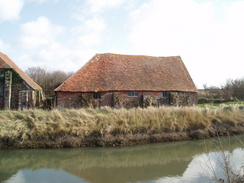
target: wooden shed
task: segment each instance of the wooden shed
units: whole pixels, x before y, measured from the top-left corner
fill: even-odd
[[[24,72],[6,55],[0,52],[0,109],[6,109],[4,110],[13,109],[15,110],[29,108],[34,108],[39,105],[43,97],[42,92],[42,88],[37,84]]]

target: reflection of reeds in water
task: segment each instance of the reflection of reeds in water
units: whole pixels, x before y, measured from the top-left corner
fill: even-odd
[[[105,168],[112,167],[125,167],[142,166],[150,164],[166,164],[172,161],[180,161],[184,160],[188,161],[196,154],[202,154],[205,150],[205,145],[211,146],[211,144],[202,140],[198,140],[196,141],[186,141],[170,143],[163,143],[147,145],[142,145],[127,147],[119,148],[121,147],[111,148],[89,148],[59,149],[28,150],[4,150],[0,151],[0,161],[1,165],[0,169],[8,169],[8,167],[27,167],[31,169],[47,168],[51,168],[58,169],[61,167],[68,167],[70,168],[76,165],[81,169],[95,167],[101,167]],[[230,149],[232,150],[236,147],[238,147],[239,143],[235,138],[233,138],[230,145]]]
[[[101,148],[85,148],[63,149],[52,149],[30,150],[0,150],[0,177],[4,174],[10,177],[18,171],[22,169],[36,170],[44,168],[47,168],[59,170],[61,169],[72,173],[76,172],[76,174],[92,171],[100,171],[103,169],[114,171],[114,169],[124,170],[133,169],[140,169],[144,170],[148,168],[153,169],[165,169],[165,171],[169,168],[169,164],[174,164],[178,167],[174,167],[176,173],[183,173],[192,159],[192,157],[205,151],[205,145],[210,146],[211,144],[202,140],[195,141],[186,141],[170,143],[144,145],[140,145],[131,147]],[[231,150],[238,147],[239,143],[234,137],[229,145]]]
[[[224,106],[216,108],[209,108],[187,107],[182,108],[174,107],[164,107],[143,109],[139,108],[126,110],[127,109],[112,109],[107,107],[100,109],[84,109],[74,110],[74,109],[58,111],[59,110],[46,111],[38,110],[16,111],[0,111],[0,148],[49,148],[72,147],[97,146],[130,145],[135,144],[155,142],[169,141],[204,138],[214,136],[217,132],[221,135],[244,132],[244,106],[236,105],[230,106]]]

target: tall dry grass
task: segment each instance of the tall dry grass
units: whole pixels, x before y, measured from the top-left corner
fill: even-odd
[[[11,111],[0,111],[0,149],[9,148],[51,148],[68,147],[101,146],[128,145],[134,144],[156,142],[182,140],[204,138],[215,136],[216,134],[221,135],[244,132],[244,106],[238,105],[229,105],[231,106],[209,107],[202,108],[196,107],[168,107],[150,108],[144,109],[140,108],[126,109],[113,109],[106,107],[99,109],[74,109],[45,111],[41,110]]]

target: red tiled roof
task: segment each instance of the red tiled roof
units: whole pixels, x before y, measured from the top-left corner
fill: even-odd
[[[29,86],[35,90],[41,90],[42,88],[36,83],[24,72],[6,55],[1,52],[0,53],[0,69],[5,68],[11,68],[17,72],[20,76]]]
[[[72,76],[56,89],[54,91],[80,92],[99,91],[174,91],[197,92],[197,89],[190,76],[183,62],[179,56],[169,57],[156,57],[148,56],[128,55],[124,55],[105,53],[107,54],[97,54]]]

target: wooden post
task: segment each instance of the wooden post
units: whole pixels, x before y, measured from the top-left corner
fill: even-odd
[[[4,110],[10,110],[11,106],[11,94],[12,78],[12,72],[9,70],[5,72],[5,76],[4,91]]]

